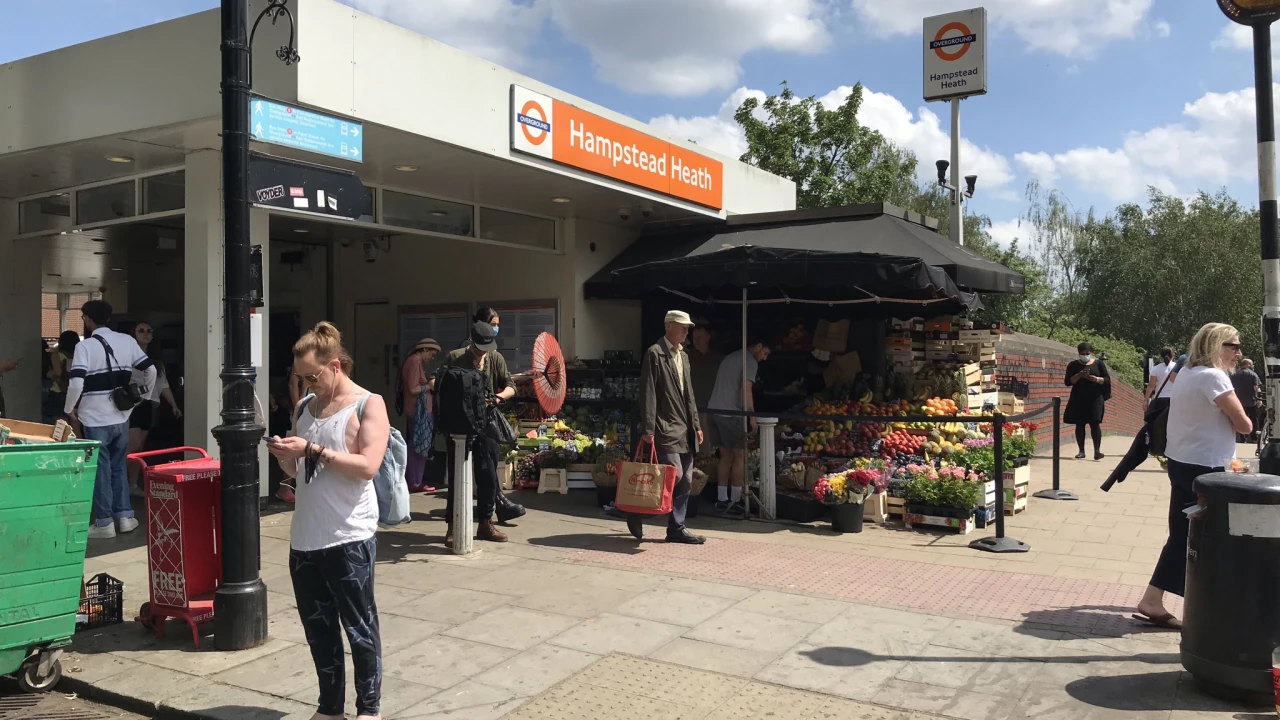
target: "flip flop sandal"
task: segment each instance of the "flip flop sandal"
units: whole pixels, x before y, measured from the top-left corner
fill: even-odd
[[[1176,617],[1169,613],[1154,617],[1143,614],[1136,613],[1131,615],[1132,618],[1144,624],[1155,627],[1180,631],[1182,628],[1182,623]]]

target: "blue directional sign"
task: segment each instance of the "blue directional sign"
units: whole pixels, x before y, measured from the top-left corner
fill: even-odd
[[[361,123],[327,115],[254,96],[251,103],[251,133],[254,140],[300,149],[356,162],[363,162],[363,127]]]

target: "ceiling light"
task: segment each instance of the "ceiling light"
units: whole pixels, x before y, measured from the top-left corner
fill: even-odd
[[[61,277],[61,273],[48,273],[47,276],[52,277]]]
[[[110,162],[125,164],[133,162],[133,158],[125,156],[107,156],[104,158]]]
[[[124,271],[124,268],[120,267],[111,267],[110,270],[112,271],[116,271],[120,272]]]
[[[309,233],[309,230],[306,228],[295,228],[294,231],[295,233],[304,234]]]
[[[560,204],[566,204],[571,202],[571,198],[565,197],[552,197],[551,200],[553,203]]]
[[[409,164],[400,164],[394,166],[394,169],[401,172],[414,172],[418,170],[417,166]]]
[[[430,211],[430,215],[436,217],[444,217],[448,215],[447,211],[439,210]]]
[[[103,251],[95,251],[92,253],[96,256],[104,256],[108,254],[107,252]]]

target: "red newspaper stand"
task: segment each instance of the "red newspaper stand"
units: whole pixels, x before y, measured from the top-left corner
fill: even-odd
[[[143,604],[136,620],[163,638],[165,620],[170,617],[181,618],[189,625],[196,649],[200,647],[199,624],[213,619],[214,593],[221,581],[220,461],[209,457],[205,449],[181,447],[128,455],[128,459],[142,464],[146,494],[147,535],[150,602]],[[202,457],[148,467],[145,457],[198,452]]]

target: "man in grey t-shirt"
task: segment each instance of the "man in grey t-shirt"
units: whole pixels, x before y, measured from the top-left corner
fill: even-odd
[[[1259,405],[1259,391],[1261,387],[1261,381],[1254,369],[1254,362],[1246,358],[1241,361],[1240,368],[1231,375],[1231,381],[1237,396],[1246,413],[1254,423],[1255,431],[1260,428]]]
[[[744,484],[746,456],[745,443],[747,431],[741,417],[716,415],[714,409],[754,411],[752,391],[757,378],[758,363],[767,359],[771,349],[759,341],[749,337],[745,357],[745,374],[743,350],[737,350],[727,355],[720,365],[708,407],[719,436],[721,451],[717,478],[718,492],[716,509],[723,514],[742,514],[744,509],[741,499]],[[758,427],[755,418],[749,418],[747,424],[753,432]]]

